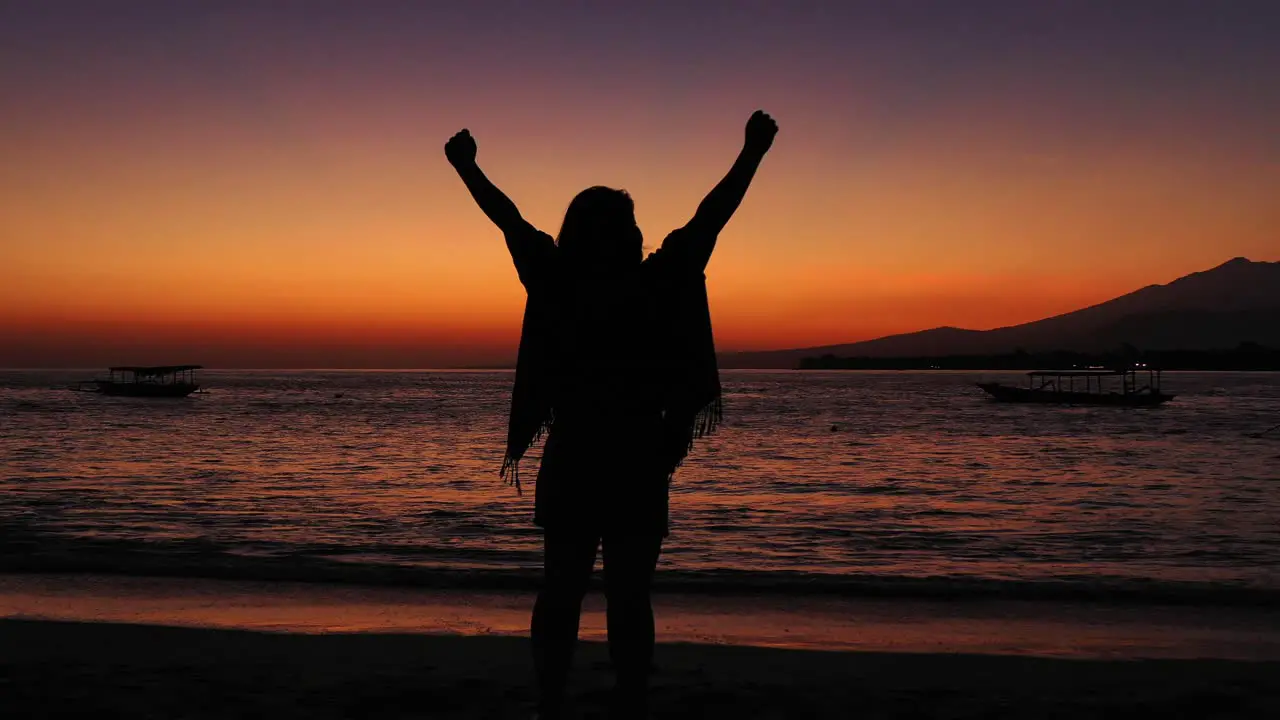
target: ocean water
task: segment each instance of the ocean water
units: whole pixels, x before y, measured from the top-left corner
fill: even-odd
[[[986,378],[1018,382],[1018,373],[725,371],[726,426],[699,445],[673,483],[673,528],[660,568],[659,584],[687,591],[1097,597],[1206,602],[1273,602],[1280,597],[1280,430],[1256,437],[1280,421],[1280,373],[1166,373],[1165,385],[1178,399],[1156,409],[1046,407],[993,404],[972,383]],[[511,376],[509,372],[209,371],[200,378],[208,393],[177,401],[110,398],[64,389],[93,372],[0,370],[0,571],[74,571],[158,575],[329,580],[473,587],[527,586],[538,576],[540,535],[532,523],[532,487],[521,498],[498,478]],[[537,452],[526,458],[526,476],[534,476]]]

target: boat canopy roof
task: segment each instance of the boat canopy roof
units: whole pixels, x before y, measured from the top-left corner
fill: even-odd
[[[194,370],[203,368],[199,365],[173,365],[171,366],[121,366],[109,367],[108,370],[112,372],[131,372],[142,375],[161,375]]]

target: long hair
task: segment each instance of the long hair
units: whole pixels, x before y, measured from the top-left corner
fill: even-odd
[[[636,223],[633,200],[626,191],[602,186],[593,186],[579,193],[568,206],[556,242],[563,256],[576,266],[604,270],[625,268],[640,263],[643,252],[643,236]]]

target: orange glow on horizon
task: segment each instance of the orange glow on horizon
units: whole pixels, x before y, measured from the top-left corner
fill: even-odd
[[[782,129],[741,209],[723,234],[708,274],[718,346],[726,351],[837,344],[944,325],[982,329],[1036,320],[1219,264],[1234,256],[1280,261],[1280,157],[1246,90],[1221,79],[1151,77],[1142,57],[1110,69],[1063,63],[1053,54],[993,65],[979,47],[950,67],[913,63],[902,48],[848,41],[858,27],[804,17],[777,19],[763,40],[746,28],[666,56],[628,37],[612,48],[566,46],[562,55],[525,52],[560,37],[555,26],[487,36],[483,48],[461,48],[446,24],[422,23],[402,36],[378,25],[285,25],[249,10],[200,20],[186,29],[205,44],[175,49],[160,31],[139,36],[137,52],[77,41],[29,49],[30,63],[0,63],[0,76],[16,89],[0,130],[0,244],[0,367],[34,357],[61,364],[98,363],[106,352],[166,356],[198,342],[202,352],[250,367],[312,345],[311,366],[332,365],[329,348],[361,343],[409,348],[426,363],[490,364],[513,356],[523,295],[499,234],[486,221],[442,157],[443,140],[464,125],[479,139],[479,163],[536,225],[554,234],[569,198],[591,184],[629,189],[650,248],[685,221],[734,159],[748,113],[761,106],[776,116]],[[618,53],[608,78],[575,60],[588,53]],[[149,41],[177,60],[158,63],[143,51]],[[943,52],[925,35],[911,40],[921,53]],[[475,63],[444,62],[465,49]],[[237,353],[236,345],[251,337],[257,351]],[[103,345],[121,331],[134,340]]]

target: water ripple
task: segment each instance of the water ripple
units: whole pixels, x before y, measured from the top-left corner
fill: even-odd
[[[727,426],[692,455],[673,484],[673,531],[661,570],[670,578],[868,578],[951,578],[954,582],[1042,583],[1201,583],[1280,590],[1280,437],[1248,437],[1272,425],[1280,402],[1280,375],[1171,373],[1165,381],[1180,394],[1176,402],[1156,410],[1028,407],[987,403],[966,373],[793,373],[725,372]],[[79,374],[0,371],[0,565],[115,568],[141,572],[290,573],[309,567],[375,568],[528,573],[536,570],[540,537],[530,524],[532,493],[518,498],[495,474],[505,436],[510,373],[316,372],[208,372],[209,395],[166,403],[88,396],[51,389],[79,378]]]

